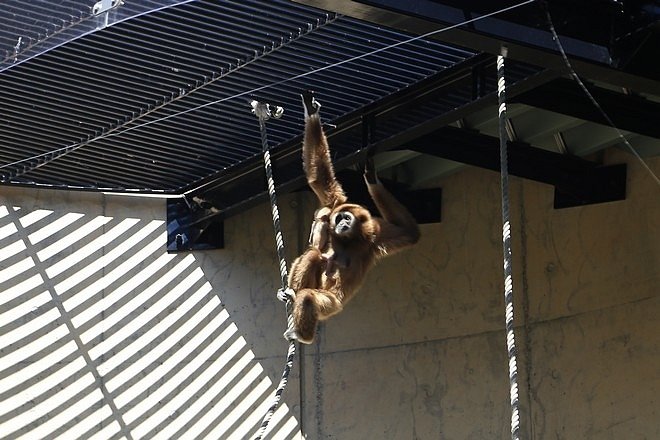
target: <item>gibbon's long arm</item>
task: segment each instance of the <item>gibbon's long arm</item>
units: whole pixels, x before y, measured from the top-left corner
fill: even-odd
[[[379,230],[376,235],[375,244],[380,250],[381,256],[387,255],[414,244],[418,242],[420,237],[420,231],[417,222],[407,209],[378,181],[372,160],[367,160],[365,167],[365,181],[370,195],[383,218],[373,218],[379,225]]]
[[[322,128],[319,113],[320,104],[314,100],[311,92],[303,92],[302,97],[305,110],[305,129],[303,141],[303,167],[307,177],[308,183],[319,199],[321,206],[332,208],[346,202],[347,198],[341,185],[336,179],[331,160],[328,142]]]

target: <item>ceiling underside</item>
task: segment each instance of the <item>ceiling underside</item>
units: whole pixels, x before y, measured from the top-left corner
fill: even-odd
[[[0,80],[2,163],[7,163],[85,142],[84,146],[42,166],[13,178],[13,182],[119,190],[184,191],[202,180],[261,153],[261,145],[257,120],[250,112],[249,101],[255,98],[277,103],[286,109],[285,117],[269,127],[269,138],[274,147],[296,137],[303,127],[299,93],[306,88],[316,90],[320,101],[327,102],[323,115],[330,121],[408,86],[472,56],[473,52],[437,42],[418,41],[350,62],[344,61],[404,40],[408,35],[286,1],[240,1],[194,1],[135,18],[80,38],[2,72]]]
[[[314,89],[321,103],[338,170],[361,162],[368,150],[375,153],[380,173],[411,187],[423,187],[463,163],[493,168],[490,157],[497,134],[494,54],[504,45],[510,51],[507,72],[511,139],[521,148],[518,165],[513,154],[513,173],[570,190],[575,181],[599,165],[579,158],[620,143],[620,138],[568,76],[535,2],[514,11],[410,42],[411,37],[448,26],[515,3],[470,1],[462,10],[451,1],[367,2],[310,0],[172,1],[128,1],[106,14],[92,15],[93,1],[60,0],[45,8],[40,1],[11,0],[0,12],[0,169],[3,184],[58,188],[197,196],[211,202],[226,217],[260,199],[264,191],[259,125],[248,104],[254,98],[284,106],[284,118],[267,122],[278,183],[285,191],[304,186],[298,153],[303,120],[299,92]],[[622,57],[622,48],[636,44],[629,31],[612,46],[599,30],[590,41],[572,25],[574,16],[564,17],[556,24],[578,73],[585,78],[594,96],[643,157],[660,154],[660,130],[650,115],[660,114],[660,83],[653,70],[642,70],[647,38],[634,47],[636,56]],[[658,23],[647,14],[636,18],[635,29],[644,30],[639,21]]]

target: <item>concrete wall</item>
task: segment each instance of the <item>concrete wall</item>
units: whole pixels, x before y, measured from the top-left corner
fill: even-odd
[[[89,194],[2,188],[0,199],[0,438],[165,438],[172,437],[247,438],[258,425],[281,373],[286,350],[284,306],[274,298],[279,279],[268,206],[264,205],[227,221],[225,250],[172,255],[165,253],[164,201]],[[443,223],[422,226],[423,238],[416,248],[384,261],[370,275],[366,286],[341,314],[323,325],[316,345],[301,348],[270,438],[349,439],[484,439],[509,437],[508,377],[504,330],[498,174],[470,168],[443,179]],[[515,294],[523,429],[526,439],[660,439],[660,319],[660,188],[630,156],[609,150],[605,161],[630,163],[627,201],[553,211],[551,187],[515,179],[512,183]],[[313,202],[306,194],[280,197],[289,262],[305,243]],[[660,159],[648,162],[660,174]]]

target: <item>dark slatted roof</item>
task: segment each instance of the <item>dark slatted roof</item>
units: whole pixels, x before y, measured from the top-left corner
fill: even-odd
[[[128,1],[109,15],[118,24],[95,31],[101,18],[91,16],[90,1],[58,1],[46,10],[43,2],[12,0],[0,12],[0,54],[4,53],[0,74],[0,170],[6,183],[55,187],[180,193],[261,153],[258,123],[250,112],[249,101],[255,98],[278,103],[287,109],[284,118],[269,126],[269,139],[274,148],[297,137],[302,129],[302,111],[298,95],[302,89],[316,89],[319,100],[333,103],[323,108],[326,121],[332,121],[474,56],[473,52],[438,42],[421,39],[401,45],[411,35],[283,0],[191,1]]]

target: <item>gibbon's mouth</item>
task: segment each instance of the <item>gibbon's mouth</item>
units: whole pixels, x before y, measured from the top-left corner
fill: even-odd
[[[340,224],[336,226],[335,231],[336,235],[337,235],[341,236],[348,235],[351,229],[349,225],[344,224]]]

